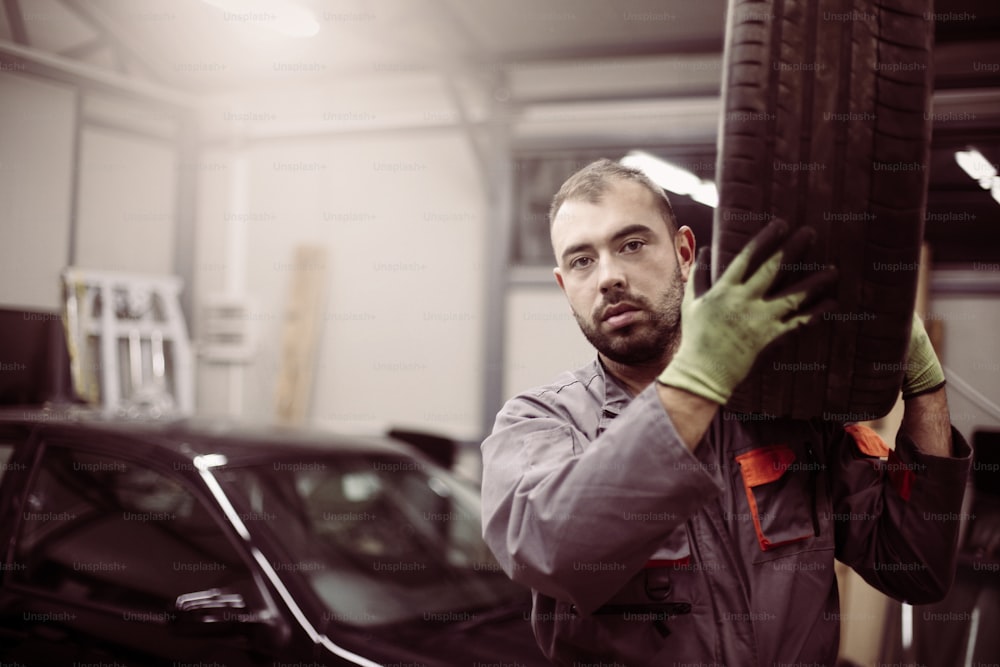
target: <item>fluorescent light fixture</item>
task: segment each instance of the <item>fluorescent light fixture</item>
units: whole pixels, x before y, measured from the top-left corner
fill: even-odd
[[[710,181],[704,181],[689,171],[670,163],[644,151],[635,150],[630,152],[620,160],[620,164],[640,170],[659,186],[672,193],[690,196],[694,200],[714,208],[718,206],[718,193],[714,183]]]
[[[974,147],[968,150],[955,152],[955,158],[960,167],[984,189],[989,190],[993,198],[1000,204],[1000,178],[997,173],[996,167],[991,163]]]
[[[691,194],[692,199],[712,208],[717,208],[719,203],[719,198],[718,191],[714,183],[709,181],[703,181]]]
[[[979,181],[980,185],[985,189],[990,189],[993,180],[997,175],[996,168],[977,150],[973,148],[966,151],[958,151],[955,155],[956,160],[960,167],[973,179]]]
[[[312,11],[307,8],[292,1],[276,0],[201,0],[206,4],[218,8],[231,15],[237,20],[261,26],[289,37],[300,38],[315,36],[319,31],[320,25]]]

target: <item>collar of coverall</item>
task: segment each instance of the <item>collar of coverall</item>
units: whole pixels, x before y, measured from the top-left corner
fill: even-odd
[[[599,357],[595,361],[596,373],[602,382],[605,395],[600,423],[602,432],[609,424],[629,403],[632,399],[624,385],[605,369]]]

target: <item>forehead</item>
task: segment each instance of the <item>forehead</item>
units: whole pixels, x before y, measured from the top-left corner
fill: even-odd
[[[561,206],[553,220],[550,231],[553,248],[558,257],[563,248],[581,243],[597,244],[612,237],[619,229],[632,224],[644,224],[656,232],[667,232],[666,224],[661,215],[654,194],[640,184],[629,181],[616,180],[611,183],[597,202],[591,202],[581,198],[567,199]]]

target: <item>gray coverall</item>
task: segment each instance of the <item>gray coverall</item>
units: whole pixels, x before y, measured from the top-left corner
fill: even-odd
[[[839,605],[833,558],[848,564],[873,586],[893,597],[917,604],[941,599],[952,582],[962,499],[971,459],[970,447],[952,428],[954,458],[928,456],[902,435],[891,453],[872,431],[827,420],[794,421],[720,411],[694,453],[681,441],[652,386],[633,399],[597,360],[551,384],[515,397],[498,414],[493,432],[484,442],[483,527],[485,539],[509,577],[533,589],[532,625],[541,650],[558,665],[758,666],[835,664],[839,639]]]

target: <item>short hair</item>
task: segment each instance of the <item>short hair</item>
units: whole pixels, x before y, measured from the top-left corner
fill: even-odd
[[[677,220],[666,192],[641,171],[603,157],[587,165],[569,177],[554,196],[549,211],[549,220],[550,228],[561,206],[568,200],[583,200],[590,203],[598,204],[613,182],[618,181],[631,181],[643,186],[654,195],[655,204],[669,231],[674,234],[678,228]]]

